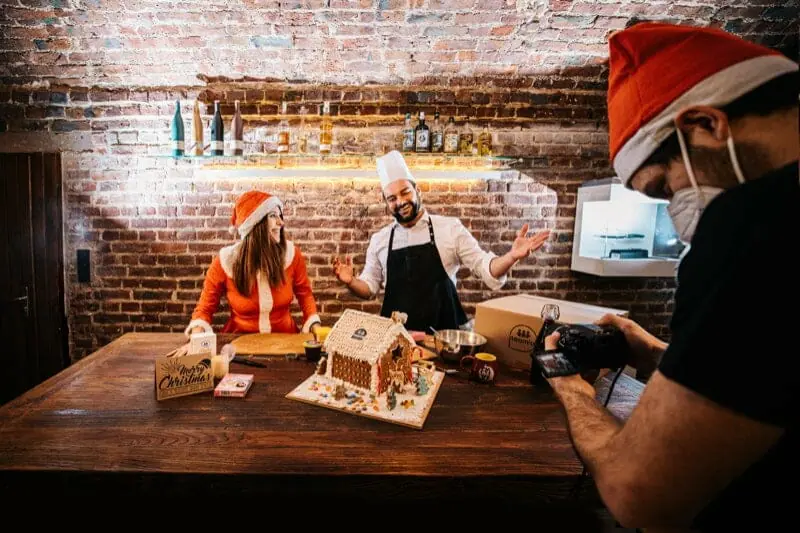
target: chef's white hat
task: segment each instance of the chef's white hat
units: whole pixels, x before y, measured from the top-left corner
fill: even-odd
[[[394,150],[377,159],[377,170],[380,180],[381,188],[383,189],[393,182],[399,180],[408,180],[413,183],[415,180],[408,167],[401,153],[396,150]]]

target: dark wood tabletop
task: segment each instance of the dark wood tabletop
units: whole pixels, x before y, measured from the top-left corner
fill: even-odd
[[[277,357],[267,360],[265,369],[231,363],[231,371],[255,374],[254,384],[245,398],[216,398],[209,392],[157,402],[154,390],[154,359],[185,342],[182,335],[165,333],[128,333],[0,408],[0,489],[18,494],[45,490],[141,493],[157,486],[160,493],[214,493],[303,494],[405,498],[460,497],[488,495],[506,500],[549,501],[568,498],[583,469],[570,443],[562,410],[548,388],[531,386],[527,372],[501,367],[496,385],[476,384],[459,375],[446,376],[422,431],[289,400],[284,396],[313,372],[314,363]],[[617,416],[626,418],[637,401],[643,385],[624,373],[617,383],[610,407]],[[598,395],[604,395],[609,380],[598,382]]]

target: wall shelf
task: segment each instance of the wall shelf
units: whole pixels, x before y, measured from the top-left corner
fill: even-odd
[[[210,178],[311,177],[377,179],[376,166],[376,154],[276,154],[254,154],[213,156],[209,155],[197,156],[192,155],[176,156],[160,154],[154,157],[171,159],[176,162],[185,161],[193,163],[198,167],[196,176]],[[418,179],[488,179],[507,178],[520,175],[514,168],[525,163],[526,158],[515,156],[482,156],[438,153],[404,153],[405,161]]]

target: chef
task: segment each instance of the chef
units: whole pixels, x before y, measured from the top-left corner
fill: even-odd
[[[389,318],[394,310],[407,314],[406,328],[410,330],[423,331],[458,328],[469,321],[456,293],[456,274],[463,265],[492,290],[501,289],[507,278],[507,273],[516,262],[527,257],[542,246],[549,237],[549,229],[529,236],[527,223],[518,231],[509,251],[501,257],[482,249],[474,237],[457,218],[431,214],[423,205],[419,188],[402,155],[396,150],[378,158],[377,169],[384,201],[395,220],[371,236],[364,268],[359,276],[355,277],[351,259],[344,261],[337,257],[333,261],[335,275],[353,293],[364,299],[372,299],[382,288],[384,292],[381,315]]]

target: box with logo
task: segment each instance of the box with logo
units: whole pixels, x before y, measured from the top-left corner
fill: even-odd
[[[500,361],[512,367],[524,369],[531,368],[530,352],[543,323],[542,312],[546,305],[549,310],[557,309],[559,323],[592,323],[607,313],[627,317],[628,312],[624,310],[524,294],[519,294],[493,299],[477,304],[475,317],[474,330],[488,339],[485,350],[497,356]]]

